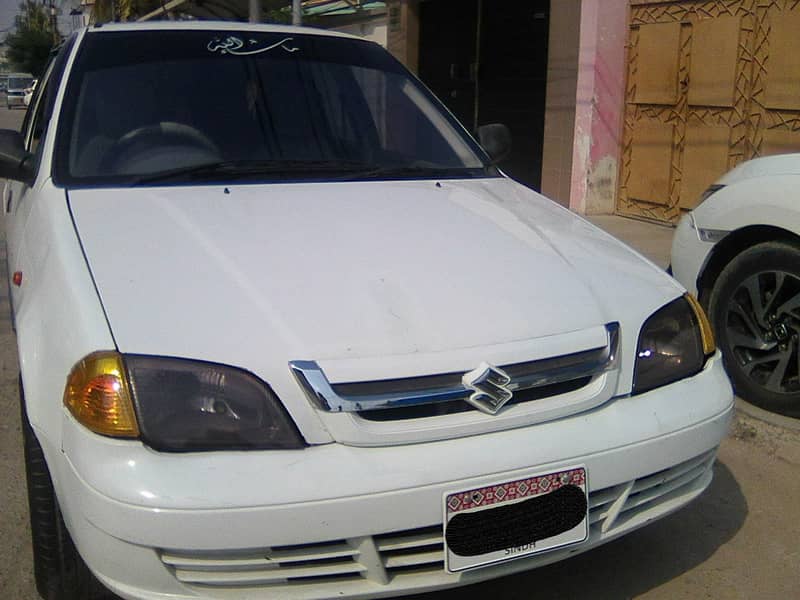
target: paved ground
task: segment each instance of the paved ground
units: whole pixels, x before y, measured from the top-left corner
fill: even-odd
[[[698,501],[672,516],[599,549],[552,566],[473,587],[420,597],[416,600],[476,600],[488,596],[505,600],[591,598],[595,599],[642,598],[650,600],[670,600],[678,598],[773,599],[798,598],[800,590],[800,432],[774,426],[740,414],[730,435],[722,444],[712,486]],[[0,505],[4,513],[0,523],[0,600],[33,600],[37,597],[33,586],[27,512],[16,390],[16,348],[9,321],[5,282],[0,281],[0,411],[8,417],[0,421]],[[592,220],[640,249],[656,263],[665,266],[672,231],[668,228],[612,217],[599,217]],[[0,107],[0,128],[17,127],[23,111],[11,113]],[[4,244],[0,238],[0,261],[4,261]]]
[[[600,215],[587,217],[591,222],[630,245],[656,264],[666,269],[670,260],[670,254],[674,228],[670,226],[660,225],[638,220],[610,215]]]

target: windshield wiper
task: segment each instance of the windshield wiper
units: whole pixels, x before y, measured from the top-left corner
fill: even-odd
[[[137,185],[183,179],[194,180],[213,179],[217,177],[223,177],[227,181],[262,175],[282,175],[295,176],[303,174],[315,175],[314,174],[359,172],[371,168],[370,165],[357,161],[341,160],[231,160],[197,164],[136,176],[129,181],[129,185]]]

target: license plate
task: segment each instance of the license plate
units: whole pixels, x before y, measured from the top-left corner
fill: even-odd
[[[456,572],[524,557],[587,540],[588,534],[587,472],[583,466],[563,470],[446,494],[444,500],[445,567],[448,572]]]

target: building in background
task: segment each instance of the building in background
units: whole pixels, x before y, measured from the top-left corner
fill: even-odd
[[[694,208],[706,187],[727,170],[748,158],[800,149],[800,4],[795,0],[505,0],[389,0],[389,48],[424,80],[469,128],[492,121],[504,121],[512,128],[515,152],[503,167],[512,175],[579,213],[618,213],[665,222],[676,222],[683,210]]]
[[[511,157],[500,166],[511,176],[580,213],[591,212],[613,212],[619,164],[625,66],[628,0],[389,0],[388,5],[389,21],[388,48],[419,75],[470,130],[489,122],[503,122],[511,128],[514,145]]]
[[[386,46],[388,39],[388,16],[386,2],[382,1],[330,0],[305,0],[302,4],[304,18],[309,17],[315,25],[355,35]]]
[[[74,31],[88,25],[90,21],[91,12],[94,4],[94,0],[65,0],[61,13],[69,18],[68,26],[70,31]]]
[[[620,213],[664,221],[675,221],[682,210],[694,208],[705,188],[721,174],[744,160],[763,155],[800,151],[800,4],[795,0],[732,0],[709,2],[660,2],[633,0],[627,20],[628,52],[618,191],[616,209]]]
[[[423,80],[470,130],[488,122],[506,122],[515,140],[511,157],[500,166],[510,175],[581,214],[618,213],[664,222],[675,222],[683,211],[695,206],[705,188],[728,169],[749,158],[800,149],[800,1],[791,0],[388,0],[303,0],[302,11],[308,24],[349,32],[382,43]],[[166,0],[144,18],[248,19],[250,0]],[[285,19],[291,15],[291,0],[260,0],[260,14]],[[90,0],[79,0],[84,16]]]

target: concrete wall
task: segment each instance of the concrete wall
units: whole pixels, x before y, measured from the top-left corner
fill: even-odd
[[[581,0],[551,0],[550,28],[548,42],[548,59],[546,93],[545,118],[541,189],[543,194],[565,206],[569,206],[572,175],[573,144],[575,127],[576,91],[577,86],[580,31]]]
[[[571,185],[569,207],[576,212],[584,214],[609,214],[615,211],[617,184],[623,127],[623,122],[628,8],[628,0],[581,0],[580,38]]]

